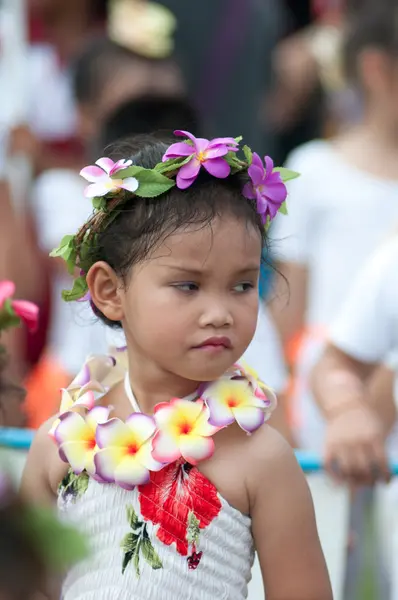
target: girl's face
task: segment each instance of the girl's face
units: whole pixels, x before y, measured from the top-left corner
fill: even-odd
[[[158,370],[195,382],[211,380],[219,377],[243,355],[255,332],[258,310],[258,281],[261,258],[261,244],[260,233],[251,226],[232,217],[223,217],[204,227],[194,226],[171,236],[141,264],[133,267],[131,279],[126,289],[117,291],[122,321],[127,340],[130,366],[150,364]]]

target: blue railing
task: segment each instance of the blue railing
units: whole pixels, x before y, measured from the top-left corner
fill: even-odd
[[[0,447],[18,450],[23,450],[27,451],[30,447],[35,433],[34,430],[9,428],[0,428]],[[318,455],[307,451],[297,450],[296,455],[298,461],[304,472],[318,472],[323,470],[323,465],[322,458]],[[398,476],[398,462],[395,461],[390,463],[391,472],[394,476]]]

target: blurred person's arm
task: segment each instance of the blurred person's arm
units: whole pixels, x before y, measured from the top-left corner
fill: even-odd
[[[345,303],[330,331],[330,342],[312,374],[312,386],[316,401],[327,421],[325,458],[328,469],[333,472],[338,468],[340,477],[364,483],[388,477],[384,444],[392,411],[391,402],[391,393],[376,399],[374,395],[377,383],[376,369],[398,345],[396,323],[398,316],[398,282],[393,275],[398,256],[398,243],[396,239],[384,246],[362,270],[349,293]],[[371,376],[376,378],[371,385]]]

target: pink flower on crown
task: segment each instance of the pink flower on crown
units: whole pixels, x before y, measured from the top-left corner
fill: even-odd
[[[4,308],[7,300],[9,301],[9,305],[14,313],[18,317],[26,324],[29,331],[33,333],[37,330],[39,309],[34,303],[23,300],[11,300],[15,292],[15,284],[11,281],[5,280],[0,282],[0,311]]]
[[[133,177],[122,178],[118,179],[114,177],[118,172],[131,166],[132,160],[120,160],[115,163],[112,159],[104,157],[97,160],[95,165],[87,166],[80,171],[80,175],[92,184],[86,188],[84,193],[87,198],[101,197],[111,193],[115,193],[122,189],[129,191],[134,193],[139,187],[139,183],[137,179]]]
[[[177,136],[185,136],[194,144],[192,145],[186,142],[179,142],[170,146],[163,157],[163,162],[172,159],[183,157],[190,157],[190,160],[179,169],[176,180],[178,189],[185,189],[192,185],[196,179],[202,166],[213,176],[217,178],[226,178],[230,173],[230,166],[224,158],[231,151],[236,152],[238,149],[238,142],[233,138],[217,138],[210,141],[203,138],[197,138],[188,132],[178,130],[173,133]]]
[[[279,172],[273,172],[274,164],[272,159],[266,155],[265,160],[265,167],[260,157],[257,153],[253,153],[252,163],[248,170],[248,174],[252,181],[245,185],[242,192],[245,197],[257,201],[257,212],[261,215],[263,223],[266,223],[268,216],[272,220],[287,197],[287,188],[283,182]]]

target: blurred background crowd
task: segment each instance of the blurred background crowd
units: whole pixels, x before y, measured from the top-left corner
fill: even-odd
[[[350,85],[339,76],[339,40],[346,7],[342,0],[204,0],[193,8],[177,0],[164,0],[158,4],[127,0],[3,0],[0,4],[0,270],[0,278],[16,281],[17,294],[40,305],[40,325],[37,333],[12,332],[6,341],[10,355],[9,376],[24,381],[28,391],[25,415],[21,412],[19,404],[3,406],[2,421],[8,425],[22,425],[27,414],[27,424],[36,428],[58,405],[58,390],[70,381],[89,352],[106,349],[105,333],[82,304],[72,309],[60,300],[60,291],[69,284],[63,265],[47,256],[63,236],[76,230],[90,212],[82,196],[78,170],[100,155],[107,145],[129,135],[156,131],[171,132],[176,126],[206,137],[230,134],[243,136],[247,144],[281,164],[294,148],[313,139],[331,135],[340,124],[355,117],[360,108],[351,95]],[[263,295],[269,290],[270,270],[264,270]]]
[[[107,335],[86,303],[63,304],[60,292],[71,284],[63,263],[48,256],[64,235],[75,232],[90,213],[90,202],[84,199],[79,170],[105,154],[104,148],[130,135],[154,132],[168,136],[176,127],[206,138],[240,134],[251,148],[302,174],[289,186],[289,217],[279,216],[271,230],[260,286],[263,301],[258,332],[249,357],[263,379],[279,393],[280,405],[275,423],[294,446],[321,452],[325,441],[324,415],[335,414],[334,398],[341,396],[341,406],[363,398],[380,421],[380,438],[394,453],[396,408],[394,398],[398,343],[398,286],[395,279],[398,221],[398,0],[204,0],[194,3],[171,0],[0,0],[0,280],[14,280],[18,296],[36,303],[41,310],[38,331],[13,330],[3,338],[10,357],[0,381],[0,425],[36,428],[59,407],[59,389],[68,386],[89,353],[105,353],[110,346],[123,346],[123,340]],[[342,424],[338,422],[328,441],[348,470],[361,462],[358,448],[348,457]],[[389,529],[391,514],[383,503],[381,529]],[[11,383],[22,383],[28,393],[25,400]],[[355,435],[355,422],[348,423],[348,432]]]

